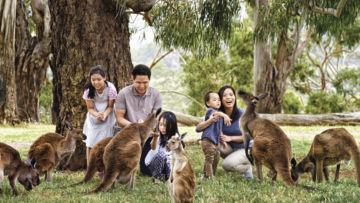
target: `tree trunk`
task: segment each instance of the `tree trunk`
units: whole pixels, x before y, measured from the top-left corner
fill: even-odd
[[[257,112],[262,113],[280,113],[281,111],[282,98],[286,90],[287,79],[294,65],[294,55],[297,48],[291,49],[289,48],[288,43],[293,43],[288,41],[287,33],[284,31],[279,34],[275,65],[273,59],[271,51],[272,44],[269,37],[265,43],[255,38],[254,53],[254,94],[257,95],[266,92],[270,95],[257,105]],[[257,0],[254,9],[254,21],[255,29],[261,20],[260,7],[269,5],[270,0]]]
[[[16,16],[16,1],[0,0],[0,21],[1,19],[0,28],[0,121],[4,123],[13,123],[16,119],[16,94],[15,71],[15,38]]]
[[[49,64],[49,60],[48,57],[50,53],[50,12],[47,3],[41,0],[32,0],[31,4],[33,16],[36,26],[36,36],[32,37],[28,29],[28,17],[26,12],[26,8],[23,1],[19,1],[17,6],[16,49],[15,69],[17,85],[17,111],[19,120],[23,122],[39,122],[39,98],[46,76],[46,71]]]
[[[56,123],[56,132],[63,134],[65,130],[64,121],[68,120],[72,123],[74,127],[82,128],[87,111],[85,103],[82,97],[85,85],[89,80],[88,72],[91,67],[97,65],[102,65],[107,72],[107,80],[111,81],[118,89],[130,84],[132,66],[129,43],[129,37],[128,18],[126,14],[120,16],[115,4],[111,4],[106,1],[86,1],[82,0],[78,1],[68,0],[50,0],[49,4],[51,12],[52,43],[51,47],[53,55],[50,65],[53,72],[53,83],[54,87],[53,92],[53,112]],[[80,142],[70,164],[70,169],[74,170],[86,166],[83,142]]]

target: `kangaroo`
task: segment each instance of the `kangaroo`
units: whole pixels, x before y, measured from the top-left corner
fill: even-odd
[[[168,142],[167,146],[172,152],[170,177],[168,181],[168,191],[173,203],[193,202],[195,193],[196,179],[195,173],[189,161],[186,156],[181,142],[185,135],[184,133],[181,137],[177,134],[171,138]]]
[[[17,179],[24,187],[28,191],[32,190],[32,186],[36,186],[40,184],[39,175],[38,171],[31,167],[32,166],[21,161],[20,155],[18,151],[10,146],[4,143],[0,142],[0,184],[4,180],[4,176],[7,175],[13,192],[13,195],[17,196],[19,194],[15,184]],[[1,193],[1,188],[0,191]]]
[[[105,171],[104,170],[103,156],[105,148],[110,141],[111,141],[112,137],[107,137],[102,140],[95,145],[90,152],[89,159],[89,166],[87,166],[87,168],[84,179],[80,182],[76,184],[79,184],[84,183],[90,181],[93,177],[95,175],[96,171],[101,172]]]
[[[261,118],[258,115],[255,111],[255,107],[259,100],[263,99],[267,96],[267,92],[256,97],[242,91],[237,92],[247,106],[245,112],[240,119],[240,123],[243,133],[246,156],[253,165],[254,161],[257,169],[257,175],[261,183],[263,179],[262,172],[262,165],[264,165],[270,169],[268,174],[272,179],[273,184],[276,179],[278,173],[286,185],[297,185],[292,179],[290,173],[290,161],[292,153],[291,150],[291,144],[289,139],[279,126],[269,120]],[[253,144],[251,153],[251,157],[248,153],[250,138],[253,138]]]
[[[357,176],[357,183],[360,188],[360,154],[358,146],[354,138],[346,129],[342,128],[334,128],[332,129],[328,129],[317,135],[315,137],[309,152],[307,155],[300,163],[296,165],[296,160],[294,159],[291,160],[292,167],[291,172],[293,180],[296,182],[303,172],[311,172],[313,181],[322,182],[323,178],[322,173],[324,173],[325,178],[328,182],[329,178],[328,166],[337,164],[334,182],[335,182],[339,179],[340,164],[339,162],[343,160],[347,161],[352,158],[354,162]]]
[[[105,167],[103,180],[100,185],[91,192],[96,193],[100,191],[100,190],[107,191],[109,187],[113,184],[116,178],[124,181],[119,181],[125,183],[129,182],[129,189],[134,189],[136,170],[137,166],[140,160],[140,157],[143,145],[149,136],[151,132],[155,129],[157,122],[156,118],[159,114],[161,112],[161,108],[156,111],[156,113],[151,113],[146,119],[143,123],[133,123],[128,125],[115,135],[107,145],[104,152],[103,158],[103,162]]]
[[[76,147],[76,141],[86,139],[86,136],[83,134],[81,129],[73,129],[70,122],[66,121],[65,124],[69,131],[66,137],[56,133],[47,133],[39,137],[30,147],[28,154],[28,160],[31,160],[31,164],[37,168],[41,175],[45,173],[45,179],[48,183],[52,181],[52,173],[63,158],[68,157],[65,166],[67,166]]]

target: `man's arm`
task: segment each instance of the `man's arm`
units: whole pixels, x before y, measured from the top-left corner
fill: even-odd
[[[124,109],[116,109],[116,120],[119,127],[124,127],[130,124],[131,122],[126,119],[125,118],[126,110]]]

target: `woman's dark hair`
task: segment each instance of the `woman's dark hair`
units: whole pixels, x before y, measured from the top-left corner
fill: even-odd
[[[150,80],[151,76],[151,71],[148,66],[141,64],[137,65],[136,65],[133,70],[132,73],[133,79],[135,79],[137,75],[147,75]]]
[[[235,101],[233,110],[230,116],[230,117],[232,120],[233,121],[237,120],[240,116],[240,113],[237,107],[237,103],[235,91],[233,87],[229,85],[224,85],[226,86],[221,87],[218,92],[220,98],[221,104],[220,108],[218,109],[221,111],[225,113],[224,105],[223,105],[222,101],[223,95],[225,90],[229,88],[230,89],[231,89],[235,97]]]
[[[160,121],[162,117],[166,122],[166,133],[164,136],[160,131],[160,146],[164,147],[167,143],[168,140],[177,133],[179,134],[178,130],[177,121],[175,114],[169,111],[165,111],[160,115],[159,120]]]
[[[99,74],[103,77],[105,78],[106,77],[105,72],[105,71],[102,66],[98,65],[97,65],[93,67],[92,67],[89,72],[89,75],[90,81],[87,85],[86,83],[85,90],[88,89],[89,89],[88,96],[90,99],[94,99],[95,95],[95,89],[92,85],[91,80],[91,76],[94,74]],[[108,87],[107,81],[105,81],[105,83]]]
[[[204,97],[204,100],[206,107],[210,107],[207,105],[207,103],[210,99],[210,94],[215,92],[211,91],[210,91],[206,93]]]

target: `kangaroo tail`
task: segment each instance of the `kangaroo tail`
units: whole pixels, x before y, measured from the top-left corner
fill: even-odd
[[[351,147],[351,152],[350,152],[354,162],[356,172],[357,176],[357,181],[359,188],[360,186],[360,152],[355,140],[354,139],[355,143],[354,141],[354,146]]]
[[[107,190],[114,182],[119,173],[113,170],[107,170],[107,168],[105,168],[105,172],[103,180],[99,186],[90,192],[91,193],[96,193],[102,190],[105,192],[107,191]]]
[[[92,154],[90,154],[89,166],[87,168],[85,176],[83,182],[87,182],[91,180],[95,174],[97,170],[96,169],[96,159],[95,161],[96,157]]]
[[[248,132],[244,132],[244,137],[243,135],[244,140],[245,152],[246,156],[251,164],[254,165],[254,163],[253,158],[251,153],[249,156],[249,151],[248,153],[250,141],[251,137],[252,137],[250,132],[247,126],[246,125],[247,131]]]

